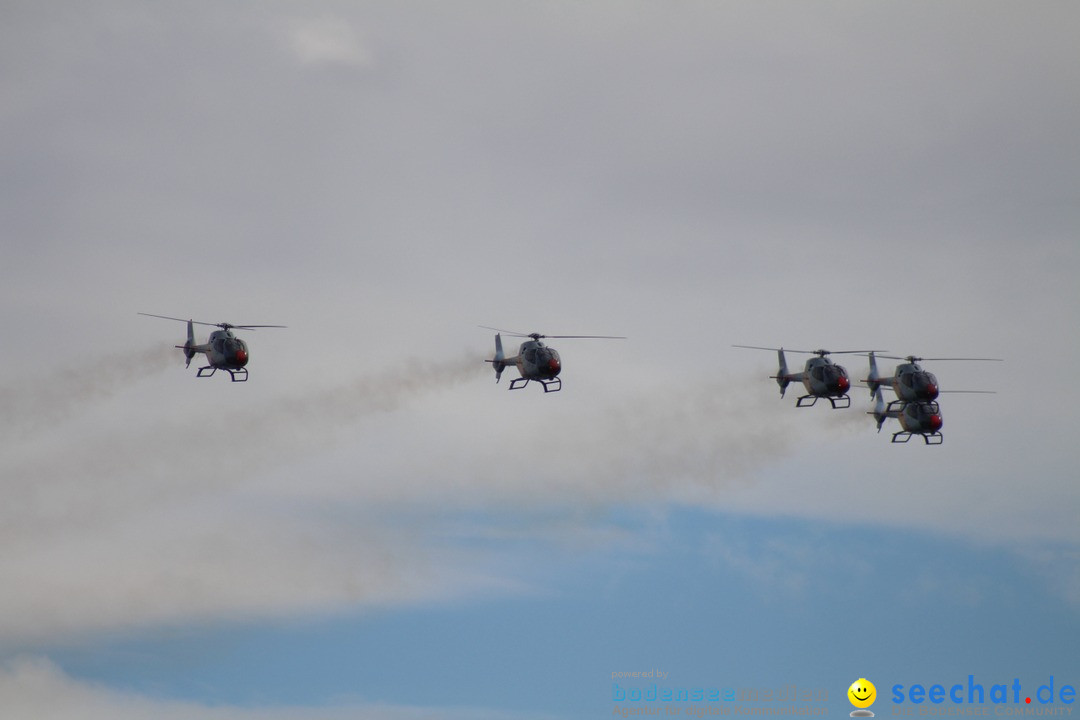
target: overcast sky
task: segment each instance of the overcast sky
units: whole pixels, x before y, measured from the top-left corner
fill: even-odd
[[[827,687],[835,715],[851,682],[951,684],[975,672],[991,682],[1080,682],[1080,502],[1076,367],[1080,300],[1080,7],[1070,2],[543,2],[0,2],[0,319],[6,340],[0,352],[0,705],[35,718],[585,718],[612,713],[612,673],[663,667],[675,685]],[[1005,359],[1005,363],[927,362],[945,389],[994,390],[996,395],[942,395],[943,445],[893,445],[866,414],[870,392],[856,384],[851,410],[799,409],[776,393],[774,353],[731,348],[732,344]],[[626,335],[627,341],[551,340],[563,356],[562,392],[510,391],[490,371],[493,335],[478,324],[539,333]],[[185,326],[135,313],[289,327],[248,332],[250,382],[196,377],[176,349]],[[857,380],[866,376],[865,357],[835,356]]]

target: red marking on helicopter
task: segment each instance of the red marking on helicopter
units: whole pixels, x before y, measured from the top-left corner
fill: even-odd
[[[557,373],[560,369],[560,361],[556,358],[552,357],[549,361],[549,370],[554,373]]]
[[[845,377],[840,377],[837,383],[838,387],[841,392],[846,392],[850,388],[850,384],[849,380]]]
[[[943,423],[941,415],[937,414],[932,414],[929,419],[929,424],[933,432],[937,432],[942,427]]]
[[[236,350],[235,359],[236,363],[241,366],[246,365],[248,358],[248,353],[244,350]]]

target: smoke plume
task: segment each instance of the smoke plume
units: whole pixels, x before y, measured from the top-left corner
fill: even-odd
[[[69,415],[90,403],[114,396],[132,384],[162,372],[181,357],[176,349],[166,346],[158,346],[144,350],[93,357],[78,365],[20,379],[0,387],[0,436],[10,439],[12,435],[23,436],[62,421]]]

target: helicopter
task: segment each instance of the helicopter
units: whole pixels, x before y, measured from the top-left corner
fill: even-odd
[[[774,350],[778,352],[779,367],[777,375],[769,377],[776,380],[780,388],[781,397],[783,398],[788,384],[794,381],[802,383],[808,394],[798,397],[797,407],[809,407],[815,405],[818,399],[826,398],[834,409],[850,408],[851,401],[847,393],[850,387],[850,379],[845,368],[829,360],[827,356],[831,354],[860,354],[872,351],[830,351],[822,349],[811,351],[787,350],[796,353],[816,355],[806,361],[803,372],[799,373],[789,372],[786,362],[784,349],[741,345],[732,345],[741,348],[767,350]]]
[[[207,355],[208,365],[198,369],[197,377],[210,377],[219,369],[227,371],[233,382],[245,382],[248,378],[247,364],[249,359],[249,352],[246,343],[234,335],[232,330],[253,330],[257,328],[282,328],[287,327],[282,325],[236,325],[228,323],[209,323],[144,313],[137,313],[145,316],[187,322],[187,339],[184,345],[174,346],[184,351],[186,360],[185,367],[189,367],[191,361],[197,352]],[[210,333],[207,344],[195,344],[193,324],[206,325],[221,328]]]
[[[523,389],[533,379],[543,386],[545,393],[560,391],[562,382],[559,376],[562,368],[560,355],[554,348],[546,346],[541,340],[545,338],[570,339],[627,339],[622,336],[570,335],[545,335],[537,333],[524,334],[480,325],[483,329],[496,330],[494,359],[484,361],[491,363],[496,374],[496,383],[500,380],[503,370],[508,366],[516,366],[520,376],[511,381],[509,390]],[[521,344],[517,356],[505,358],[501,338],[502,332],[515,337],[530,338]]]
[[[892,401],[886,407],[880,385],[873,390],[875,402],[874,409],[866,413],[874,416],[879,434],[885,420],[889,418],[897,418],[903,430],[893,433],[891,443],[907,443],[913,435],[921,435],[926,445],[941,445],[944,437],[940,431],[943,425],[943,420],[938,402],[921,400],[915,401]]]
[[[925,360],[936,361],[1003,361],[995,358],[924,358],[912,356],[900,357],[885,355],[877,355],[870,351],[869,356],[869,375],[864,381],[869,387],[873,399],[877,389],[883,386],[891,386],[898,398],[888,404],[892,406],[908,402],[928,402],[936,400],[940,392],[967,393],[990,393],[990,391],[969,391],[961,390],[941,391],[936,375],[923,369],[919,363]],[[877,357],[907,361],[895,367],[893,377],[883,377],[879,374],[876,361]]]

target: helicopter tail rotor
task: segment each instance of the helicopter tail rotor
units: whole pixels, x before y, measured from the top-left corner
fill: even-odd
[[[887,382],[881,378],[878,370],[875,353],[872,351],[868,354],[869,362],[869,374],[865,381],[869,387],[872,399],[874,398],[879,387]]]
[[[866,413],[873,415],[876,421],[878,434],[880,432],[885,421],[888,417],[880,386],[876,386],[872,391],[875,402],[873,411]]]
[[[506,366],[504,353],[501,340],[501,336],[498,332],[495,337],[495,354],[493,360],[490,361],[496,374],[496,383],[498,383],[501,377],[501,375]]]
[[[187,324],[187,339],[184,348],[184,352],[186,360],[185,367],[189,367],[195,353],[194,347],[196,343],[195,342],[193,326],[193,323],[190,319]]]
[[[195,347],[196,345],[194,337],[193,325],[193,321],[189,320],[187,322],[187,339],[184,345],[177,345],[175,347],[184,351],[185,359],[185,368],[189,367],[191,361],[196,353]]]
[[[789,373],[783,349],[777,349],[778,357],[778,372],[775,378],[780,389],[781,398],[783,398],[787,387],[790,381]]]

